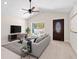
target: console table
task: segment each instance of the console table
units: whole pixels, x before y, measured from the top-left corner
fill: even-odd
[[[11,33],[13,34],[9,34],[8,37],[8,41],[13,41],[18,39],[22,39],[27,37],[27,33]]]

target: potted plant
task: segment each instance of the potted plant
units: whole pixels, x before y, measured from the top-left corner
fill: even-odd
[[[27,36],[30,34],[30,28],[28,27],[26,28]]]

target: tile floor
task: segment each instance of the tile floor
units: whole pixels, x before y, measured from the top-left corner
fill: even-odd
[[[71,47],[68,43],[57,41],[54,41],[50,42],[49,46],[48,46],[40,57],[39,59],[77,59],[76,56],[77,58],[76,53],[74,53],[73,49]],[[29,58],[27,55],[25,58],[21,58],[24,59],[29,59]],[[31,59],[35,59],[37,58],[31,57],[30,58]]]

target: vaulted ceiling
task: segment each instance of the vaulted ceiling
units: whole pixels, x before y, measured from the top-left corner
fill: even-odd
[[[32,6],[38,7],[36,8],[38,9],[42,9],[40,10],[44,9],[42,10],[48,10],[62,12],[69,12],[73,6],[75,3],[76,5],[76,0],[32,0]],[[13,15],[17,14],[15,15],[19,14],[19,15],[24,13],[25,12],[20,9],[24,8],[29,9],[29,0],[2,0],[1,3],[1,9],[2,15]],[[28,14],[27,14],[28,17],[30,15]],[[23,16],[24,16],[24,15],[23,14]],[[26,15],[25,15],[25,16],[26,16]]]

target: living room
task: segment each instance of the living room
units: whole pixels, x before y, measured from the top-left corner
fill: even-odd
[[[35,9],[34,11],[38,11],[40,12],[35,12],[34,14],[34,12],[30,14],[29,12],[27,13],[28,12],[23,9],[29,9],[29,4],[30,6],[29,0],[19,0],[21,1],[17,0],[2,0],[1,3],[1,19],[2,17],[1,22],[1,45],[4,45],[8,43],[9,42],[8,39],[8,35],[14,35],[11,32],[11,26],[13,25],[17,26],[21,26],[21,33],[24,34],[26,33],[27,26],[28,27],[30,28],[30,32],[29,36],[32,36],[33,34],[33,25],[34,23],[36,27],[37,26],[40,30],[36,29],[36,33],[40,35],[39,31],[40,33],[41,29],[43,34],[43,32],[48,34],[50,37],[51,42],[53,42],[54,44],[53,36],[54,38],[53,34],[54,36],[53,32],[54,28],[53,30],[53,20],[59,20],[64,19],[64,41],[62,42],[65,42],[72,46],[72,50],[75,52],[75,56],[77,52],[77,43],[76,45],[77,37],[76,39],[77,35],[76,26],[73,22],[74,25],[72,27],[70,24],[71,20],[69,19],[77,19],[76,18],[76,13],[77,15],[76,6],[77,2],[76,0],[72,0],[68,1],[70,0],[65,1],[67,0],[62,1],[64,0],[57,1],[59,0],[53,1],[50,0],[45,2],[46,1],[39,0],[41,1],[36,1],[36,0],[31,2],[32,4],[32,8],[34,5]],[[13,57],[13,58],[14,59],[14,57],[15,56],[16,56],[15,59],[20,59],[20,56],[13,54],[15,53],[11,51],[11,53],[13,56],[4,56],[7,58],[1,58],[4,59],[12,59],[9,57]],[[43,27],[42,25],[38,26],[35,24],[43,24]],[[5,48],[2,47],[2,51],[5,51]],[[7,55],[3,52],[2,56],[4,57],[3,54]],[[73,59],[75,58],[73,57],[69,57]],[[71,26],[72,28],[74,30],[71,30]],[[42,58],[44,59],[43,57],[39,58],[42,59]],[[75,20],[75,24],[76,22],[76,20]],[[74,33],[74,34],[71,33],[75,32]],[[49,59],[51,57],[47,58]],[[56,43],[58,42],[57,40]],[[61,42],[63,41],[58,41]],[[62,58],[64,59],[64,57]],[[35,33],[35,30],[34,31]]]

